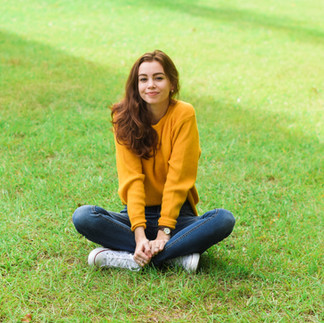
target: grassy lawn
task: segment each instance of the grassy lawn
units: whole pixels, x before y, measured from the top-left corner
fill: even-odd
[[[315,0],[259,1],[166,0],[162,1],[20,0],[0,0],[0,264],[0,322],[20,322],[30,314],[33,322],[193,322],[323,322],[323,186],[324,30],[324,2]],[[119,270],[93,270],[86,265],[87,255],[95,246],[76,233],[70,219],[75,207],[84,204],[96,204],[115,211],[122,208],[118,196],[113,143],[108,106],[122,97],[129,69],[137,57],[156,48],[166,51],[175,61],[181,76],[181,99],[192,103],[196,109],[202,150],[197,186],[200,193],[199,213],[219,206],[231,210],[237,219],[233,235],[203,255],[198,273],[194,276],[172,268],[160,271],[150,267],[136,273]]]

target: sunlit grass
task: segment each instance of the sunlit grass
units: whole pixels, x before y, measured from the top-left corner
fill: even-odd
[[[0,295],[0,321],[17,322],[30,313],[36,322],[168,321],[213,321],[274,322],[283,321],[318,322],[322,320],[322,248],[323,180],[323,86],[324,82],[322,5],[315,1],[287,1],[279,6],[277,2],[199,1],[136,1],[101,2],[91,1],[30,1],[0,1],[2,8],[0,42],[0,248],[1,252],[0,271],[3,291]],[[193,104],[196,109],[202,150],[197,184],[201,198],[199,212],[221,206],[232,211],[237,219],[235,230],[229,238],[203,255],[198,275],[190,276],[183,271],[170,269],[158,271],[150,267],[139,273],[114,270],[94,271],[86,266],[86,258],[93,245],[75,233],[70,216],[79,204],[97,204],[115,211],[121,208],[118,196],[113,143],[107,106],[121,98],[128,71],[134,60],[144,52],[156,48],[164,50],[175,60],[180,72],[182,89],[181,98]]]

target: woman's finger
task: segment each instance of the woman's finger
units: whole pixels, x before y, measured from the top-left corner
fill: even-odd
[[[152,240],[154,241],[150,241],[150,248],[153,256],[154,256],[163,250],[165,245],[167,241],[161,240]]]

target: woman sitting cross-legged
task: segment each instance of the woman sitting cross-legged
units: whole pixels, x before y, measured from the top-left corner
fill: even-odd
[[[233,215],[227,210],[216,208],[207,212],[201,216],[197,215],[198,194],[195,185],[200,154],[199,136],[194,108],[188,103],[174,99],[179,91],[178,72],[173,62],[163,51],[156,51],[144,54],[136,61],[130,72],[126,86],[126,91],[124,99],[112,106],[112,118],[116,149],[116,158],[119,183],[119,195],[125,207],[121,212],[108,211],[98,206],[88,205],[79,207],[73,214],[73,222],[78,232],[90,240],[103,246],[90,251],[88,263],[95,266],[127,268],[133,270],[138,270],[152,262],[157,268],[163,264],[179,265],[189,272],[195,272],[198,266],[200,255],[206,250],[231,234],[235,223]]]

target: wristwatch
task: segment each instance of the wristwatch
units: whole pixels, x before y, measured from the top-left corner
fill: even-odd
[[[159,230],[163,231],[166,235],[170,235],[171,233],[171,229],[168,227],[163,226],[159,226]]]

